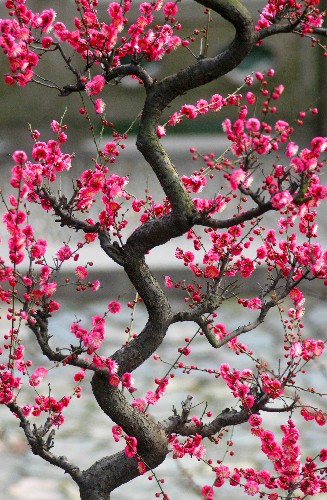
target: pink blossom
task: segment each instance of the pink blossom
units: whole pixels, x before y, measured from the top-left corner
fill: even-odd
[[[283,120],[277,120],[275,124],[275,130],[280,133],[282,132],[289,127],[289,123]]]
[[[166,135],[166,130],[164,126],[158,125],[156,131],[158,137],[160,138]]]
[[[152,391],[148,391],[145,396],[145,398],[147,402],[149,405],[153,405],[159,400],[159,396],[158,396],[157,392]]]
[[[256,98],[255,94],[252,93],[254,92],[247,92],[246,97],[247,102],[252,105],[255,104],[256,100]]]
[[[48,310],[50,313],[56,311],[60,309],[60,305],[57,301],[51,300],[48,305]]]
[[[252,131],[250,132],[255,132],[259,130],[260,130],[261,124],[261,122],[256,118],[249,118],[246,122],[245,127],[246,125],[247,130]]]
[[[42,43],[42,47],[46,49],[50,48],[53,42],[53,41],[52,37],[48,36],[44,36],[46,37],[43,37],[41,43]]]
[[[108,10],[109,15],[113,18],[118,18],[122,17],[122,9],[119,3],[115,2],[111,2],[109,5],[107,10]]]
[[[105,84],[105,78],[101,75],[95,75],[92,80],[86,83],[86,91],[88,95],[95,95],[99,94],[102,90]]]
[[[225,480],[226,479],[230,477],[230,470],[228,466],[224,465],[219,465],[215,470],[216,476],[216,480],[215,485],[218,487],[222,486],[224,484]],[[218,484],[217,482],[218,480]]]
[[[303,407],[300,412],[301,416],[306,420],[304,421],[309,421],[314,420],[315,416],[315,412],[308,408],[304,407]]]
[[[210,486],[206,485],[202,487],[201,492],[201,493],[205,500],[214,500],[214,489]]]
[[[212,279],[217,278],[219,275],[219,271],[217,267],[212,265],[210,265],[205,268],[205,276]]]
[[[166,275],[168,276],[165,276],[165,285],[166,287],[171,288],[173,287],[173,283],[170,277],[171,276]]]
[[[12,359],[19,360],[23,358],[24,350],[24,346],[22,345],[18,345],[20,346],[17,346],[12,355],[11,354]]]
[[[0,404],[8,404],[14,400],[15,396],[13,389],[18,389],[22,386],[22,381],[20,377],[15,378],[9,370],[5,370],[0,373]]]
[[[172,17],[176,15],[178,11],[178,7],[176,3],[175,2],[171,2],[169,1],[164,5],[163,10],[164,14],[168,17]]]
[[[115,441],[118,442],[122,434],[123,430],[119,425],[114,425],[112,428],[112,433]]]
[[[222,96],[219,94],[214,94],[210,99],[210,109],[214,111],[218,111],[224,104],[224,100]]]
[[[15,84],[15,79],[10,75],[5,75],[4,79],[5,83],[11,86]]]
[[[318,156],[327,149],[327,137],[314,137],[311,141],[311,145],[310,143],[311,148],[316,155]]]
[[[113,374],[117,373],[119,367],[118,363],[114,360],[110,358],[106,358],[105,363],[108,368],[110,374]]]
[[[300,342],[294,342],[290,350],[290,356],[293,358],[301,356],[302,352],[302,346]]]
[[[52,130],[57,133],[59,132],[61,127],[60,126],[59,122],[55,120],[52,120],[51,125]]]
[[[96,281],[92,282],[92,289],[93,291],[97,291],[100,287],[101,284],[99,280],[94,280]]]
[[[279,98],[284,91],[284,85],[280,84],[275,88],[273,93],[272,94],[272,98],[276,100],[277,99]]]
[[[79,382],[85,378],[85,372],[83,371],[79,371],[81,372],[77,372],[74,376],[74,381]]]
[[[262,303],[260,298],[256,297],[248,300],[247,301],[247,308],[254,310],[257,309],[261,309],[262,307]]]
[[[167,123],[171,126],[175,126],[176,124],[180,123],[181,119],[181,117],[179,113],[175,112],[170,117]]]
[[[110,375],[109,378],[109,384],[115,387],[117,387],[119,385],[120,381],[119,377],[116,375]]]
[[[315,421],[319,424],[317,425],[324,426],[326,424],[326,420],[327,420],[326,414],[325,414],[320,411],[317,411],[315,415]]]
[[[94,109],[97,114],[103,114],[106,108],[106,104],[102,98],[98,98],[97,100],[96,98],[94,105]]]
[[[272,378],[268,375],[267,374],[263,374],[262,376],[263,388],[264,391],[269,394],[272,399],[276,399],[278,397],[283,394],[284,390],[280,381],[276,379]]]
[[[244,490],[248,495],[253,496],[257,494],[259,490],[259,486],[257,482],[250,480],[249,482],[248,480],[244,486]]]
[[[134,381],[131,374],[132,373],[126,372],[122,375],[121,380],[122,382],[122,386],[128,388],[126,389],[131,389],[134,383]]]
[[[27,404],[23,406],[22,405],[21,409],[23,413],[26,417],[31,415],[33,410],[34,406],[29,404]]]
[[[243,258],[242,260],[238,262],[238,264],[242,277],[246,278],[250,277],[253,272],[255,269],[255,264],[251,259],[247,258]]]
[[[144,462],[143,462],[139,460],[137,465],[139,473],[142,475],[146,473],[147,472],[147,468]]]
[[[287,206],[291,203],[292,203],[293,199],[292,195],[290,194],[288,190],[287,190],[277,193],[272,197],[271,202],[273,208],[278,209],[278,210]]]
[[[253,427],[257,427],[261,425],[262,421],[262,417],[260,415],[256,414],[251,414],[248,421],[251,426]]]
[[[108,155],[109,156],[118,156],[119,154],[119,150],[118,152],[117,146],[115,142],[108,142],[104,147],[103,149],[104,153]],[[114,179],[116,178],[112,177],[112,181],[116,180]],[[118,182],[118,179],[117,180]]]
[[[75,336],[77,338],[83,340],[85,337],[86,339],[87,331],[87,330],[81,327],[78,322],[73,322],[70,327],[71,331]]]
[[[209,105],[207,101],[208,100],[203,99],[199,99],[196,104],[196,107],[198,111],[200,114],[204,114],[208,112]]]
[[[196,117],[198,113],[197,108],[193,105],[188,105],[186,104],[181,107],[180,114],[184,115],[191,119],[197,118]]]
[[[30,381],[29,382],[31,386],[36,386],[40,384],[41,380],[47,375],[48,371],[45,367],[38,367],[30,377]]]
[[[77,266],[75,269],[75,274],[79,280],[83,280],[84,279],[88,276],[88,272],[86,268],[83,266]]]
[[[117,301],[112,301],[108,303],[108,310],[113,314],[119,313],[121,308],[121,304]]]
[[[42,12],[40,16],[42,23],[40,27],[42,27],[42,32],[44,32],[48,33],[51,29],[51,27],[56,17],[56,12],[52,9],[47,9],[43,11]]]
[[[97,349],[104,338],[105,332],[105,321],[103,317],[99,315],[96,315],[92,317],[92,321],[93,329],[89,331],[88,338],[87,344],[88,342],[89,346],[92,342],[93,345],[97,345]]]
[[[146,407],[146,403],[147,404],[145,400],[141,398],[137,398],[135,399],[134,399],[132,403],[131,402],[132,407],[137,409],[139,411],[143,413]]]
[[[190,251],[186,251],[185,253],[184,251],[184,257],[183,255],[184,262],[186,265],[192,262],[193,262],[194,258],[195,258],[194,253]]]
[[[244,181],[246,177],[246,173],[241,169],[236,169],[238,170],[234,170],[232,174],[229,176],[229,180],[230,186],[232,190],[236,190],[240,184]]]
[[[135,437],[131,436],[125,436],[126,446],[124,450],[126,456],[130,458],[131,458],[136,455],[137,451],[137,440]]]
[[[57,252],[57,256],[60,261],[63,261],[68,260],[71,258],[72,254],[72,252],[69,246],[67,245],[62,246]]]
[[[52,296],[56,290],[57,288],[57,283],[55,282],[50,282],[43,284],[40,288],[40,289],[45,296],[48,297]]]
[[[12,156],[14,161],[19,164],[21,165],[25,163],[27,160],[27,156],[25,152],[17,150],[17,151],[14,152]]]
[[[184,175],[181,178],[184,184],[188,189],[188,190],[192,190],[194,193],[201,192],[203,188],[206,184],[207,180],[206,176],[201,175],[197,174],[194,174],[189,177]]]

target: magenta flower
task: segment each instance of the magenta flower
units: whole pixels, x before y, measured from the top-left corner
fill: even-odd
[[[30,381],[29,382],[31,386],[38,386],[45,376],[47,375],[48,371],[45,367],[38,367],[30,377]]]
[[[99,94],[102,90],[105,84],[105,78],[101,75],[97,75],[93,77],[93,79],[86,83],[86,91],[88,95],[94,95],[92,96]]]
[[[113,314],[119,313],[121,308],[121,304],[117,301],[112,301],[108,303],[108,310]]]

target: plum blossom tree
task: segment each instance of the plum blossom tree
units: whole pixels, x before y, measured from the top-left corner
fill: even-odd
[[[318,241],[317,207],[327,198],[327,186],[321,183],[327,146],[327,137],[314,137],[302,148],[293,139],[294,125],[302,125],[306,113],[302,110],[293,124],[274,118],[277,102],[283,92],[283,85],[274,83],[274,69],[245,76],[243,86],[225,97],[219,94],[171,109],[174,99],[219,78],[238,66],[254,47],[274,35],[294,34],[327,51],[319,38],[327,35],[318,1],[269,0],[255,22],[240,0],[196,0],[193,6],[209,18],[215,12],[232,24],[236,33],[227,48],[209,58],[206,50],[208,39],[206,27],[195,27],[193,35],[182,37],[178,16],[184,2],[158,1],[138,3],[136,16],[131,9],[131,0],[109,3],[104,17],[99,16],[98,0],[75,0],[71,20],[59,21],[53,8],[33,13],[26,0],[5,0],[8,16],[0,21],[0,45],[10,64],[4,82],[23,87],[35,83],[54,89],[67,101],[73,92],[80,94],[83,104],[80,111],[88,129],[96,119],[100,121],[102,142],[94,140],[96,157],[79,177],[74,176],[74,154],[62,152],[67,145],[67,125],[56,116],[51,124],[53,138],[47,141],[31,127],[32,151],[16,150],[12,155],[13,164],[10,185],[2,188],[3,226],[2,257],[0,261],[0,297],[8,324],[1,349],[0,382],[0,402],[17,418],[33,453],[71,476],[79,489],[81,498],[109,499],[113,490],[143,474],[150,474],[158,483],[157,497],[168,499],[163,482],[157,478],[155,470],[169,455],[178,461],[188,456],[204,462],[212,472],[211,481],[202,483],[198,495],[208,500],[219,496],[219,487],[226,486],[270,500],[300,498],[327,492],[327,448],[315,449],[315,456],[301,457],[300,434],[293,417],[297,412],[308,425],[325,425],[326,414],[321,407],[322,394],[317,394],[316,405],[307,404],[308,383],[304,377],[316,358],[324,355],[325,340],[313,338],[304,330],[304,283],[320,280],[327,286],[327,252]],[[100,245],[104,255],[124,271],[137,293],[128,305],[134,312],[139,301],[144,304],[148,319],[138,335],[129,335],[115,353],[102,348],[107,328],[122,308],[119,299],[109,301],[107,310],[90,318],[90,327],[73,317],[65,345],[58,345],[54,323],[60,304],[56,295],[66,262],[74,262],[76,281],[66,284],[81,294],[88,289],[96,294],[101,282],[88,280],[90,263],[82,260],[84,247]],[[128,77],[139,81],[145,102],[137,123],[137,147],[161,185],[165,198],[158,202],[147,192],[142,200],[127,189],[128,176],[115,174],[113,165],[122,158],[127,133],[120,133],[105,116],[106,100],[110,101],[110,85]],[[104,456],[85,470],[52,450],[56,432],[65,424],[65,408],[82,395],[82,381],[90,372],[93,396],[112,427],[113,439],[122,446],[119,452],[110,454],[110,442],[104,446]],[[182,121],[221,110],[228,107],[230,116],[222,124],[229,145],[226,151],[217,153],[190,149],[198,167],[190,177],[174,167],[160,139]],[[171,378],[194,375],[199,369],[206,375],[214,393],[228,387],[234,406],[200,410],[201,394],[189,395],[160,422],[155,416],[156,403],[165,396]],[[226,430],[244,425],[250,439],[258,443],[267,461],[267,469],[240,468],[206,453],[206,441],[219,445]],[[284,356],[274,364],[254,354],[251,343],[254,333],[247,335],[248,347],[241,336],[258,328],[274,308],[280,313]],[[175,257],[185,271],[185,280],[176,282],[170,275],[159,281],[146,263],[146,254],[184,234],[186,248],[176,247]],[[76,247],[66,240],[51,260],[46,242],[28,220],[33,209],[42,211],[57,232],[66,228],[81,235]],[[176,49],[194,51],[194,63],[158,81],[146,69],[145,61],[160,61]],[[168,327],[185,322],[196,324],[196,334],[186,338],[174,359],[166,361],[156,352],[167,339]],[[195,337],[210,350],[235,353],[235,366],[224,362],[212,369],[191,364]],[[66,371],[69,366],[76,367],[70,392],[55,398],[46,385],[49,369]],[[53,83],[51,76],[35,73],[40,60],[56,54],[71,74],[71,81]],[[159,368],[152,387],[144,394],[138,394],[131,374],[153,356]],[[217,321],[217,313],[227,300],[235,302],[241,321],[236,329]],[[265,269],[266,282],[258,286],[256,296],[244,296],[238,285],[254,276],[258,267]],[[25,327],[36,339],[44,364],[39,366],[25,356],[25,345],[30,341]],[[264,414],[276,411],[283,419],[281,440],[264,425]],[[170,301],[173,288],[184,297],[185,307],[175,312]],[[71,191],[63,193],[59,184],[62,177],[72,178]],[[266,213],[276,213],[276,224],[265,227]],[[128,212],[139,213],[139,224],[128,224]],[[25,388],[31,386],[33,399],[26,403]],[[248,309],[252,319],[244,324],[241,313]],[[248,368],[238,368],[239,359],[245,358]],[[210,185],[215,194],[204,194]],[[89,98],[93,111],[85,104]]]

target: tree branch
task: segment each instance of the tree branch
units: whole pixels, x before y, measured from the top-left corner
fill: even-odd
[[[215,219],[210,216],[205,215],[198,212],[194,219],[194,224],[213,228],[214,229],[226,229],[230,227],[235,226],[258,217],[269,211],[273,209],[271,202],[265,202],[254,208],[247,210],[236,216],[229,219],[222,220],[220,219]]]
[[[209,423],[199,427],[194,421],[186,421],[179,416],[175,415],[160,423],[167,434],[178,434],[182,436],[189,436],[198,434],[204,437],[210,437],[220,432],[221,429],[228,426],[239,425],[248,421],[250,414],[257,413],[264,408],[269,399],[269,395],[263,394],[258,397],[251,408],[251,412],[246,408],[242,407],[239,411],[227,408],[223,411]]]
[[[152,418],[133,408],[120,391],[115,387],[109,385],[107,377],[95,375],[91,383],[94,395],[101,408],[114,422],[122,427],[127,435],[131,435],[137,438],[137,453],[148,468],[155,468],[165,459],[168,452],[168,440],[166,434],[160,424],[156,423]],[[98,498],[108,498],[107,493],[136,477],[140,474],[137,466],[137,462],[136,458],[128,458],[123,451],[112,456],[103,458],[91,466],[90,468],[83,472],[83,479],[79,484],[83,486],[83,493],[89,489],[90,492],[97,491],[105,495]],[[101,481],[96,480],[101,476]],[[92,493],[91,497],[94,498]]]
[[[57,456],[49,451],[52,445],[53,437],[54,433],[50,434],[50,438],[45,441],[43,440],[44,433],[42,428],[37,428],[35,425],[32,432],[29,422],[24,415],[20,407],[14,402],[7,405],[11,412],[15,414],[20,421],[20,425],[24,432],[27,440],[32,450],[33,454],[39,456],[51,464],[56,466],[62,469],[72,477],[72,479],[78,483],[82,476],[79,468],[71,464],[65,456]],[[48,426],[46,434],[50,428]]]

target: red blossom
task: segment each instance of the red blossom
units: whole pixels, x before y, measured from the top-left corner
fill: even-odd
[[[131,458],[136,455],[137,451],[137,440],[135,437],[131,436],[125,436],[126,446],[124,450],[126,456],[130,458]]]
[[[86,92],[90,95],[98,95],[102,90],[105,84],[105,80],[103,76],[101,75],[97,75],[93,77],[93,79],[86,83]]]
[[[119,312],[121,308],[121,304],[117,301],[112,301],[108,303],[108,310],[113,314],[119,313]]]
[[[48,371],[45,367],[38,367],[30,377],[30,385],[32,386],[36,386],[40,384],[41,380],[47,375]]]

